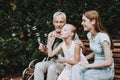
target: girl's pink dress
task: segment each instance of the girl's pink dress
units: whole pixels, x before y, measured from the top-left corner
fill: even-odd
[[[65,42],[62,43],[62,47],[64,54],[65,58],[67,59],[74,60],[74,54],[75,50],[74,52],[75,48],[75,44],[73,40],[72,43],[70,47],[68,48],[70,49],[67,48]],[[72,65],[68,64],[69,63],[65,63],[64,62],[65,66],[63,70],[59,76],[57,80],[70,80],[71,76],[71,70],[72,72],[71,68],[72,70]],[[81,54],[81,60],[78,64],[82,61],[85,61],[87,64],[88,62],[84,55],[81,53],[80,56]],[[82,52],[82,50],[80,51]]]

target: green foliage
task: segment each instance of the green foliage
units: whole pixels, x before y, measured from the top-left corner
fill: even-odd
[[[81,17],[83,12],[90,9],[94,9],[98,11],[100,13],[103,24],[104,25],[106,29],[114,39],[119,39],[120,37],[120,22],[119,18],[120,12],[120,1],[116,0],[108,0],[110,1],[104,0],[101,1],[97,0],[92,0],[94,1],[86,0],[0,0],[0,8],[1,6],[0,13],[0,50],[0,76],[15,74],[14,73],[21,71],[27,67],[30,61],[36,58],[42,59],[45,55],[38,50],[38,40],[46,44],[47,39],[46,41],[47,35],[48,33],[53,30],[52,19],[54,12],[58,11],[62,11],[66,13],[67,17],[67,22],[76,25],[78,28],[78,33],[80,38],[82,39],[86,39],[86,32],[84,32],[82,27],[81,24]]]

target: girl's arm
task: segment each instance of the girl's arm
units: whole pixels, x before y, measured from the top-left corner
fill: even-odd
[[[63,57],[61,58],[63,62],[65,62],[71,65],[73,65],[77,64],[80,60],[80,51],[81,49],[78,44],[77,46],[76,44],[75,49],[74,56],[74,60],[67,59]],[[68,54],[69,56],[69,53]]]
[[[55,38],[55,35],[52,33],[48,35],[48,56],[51,57],[52,57],[56,54],[61,50],[61,44],[59,44],[53,51],[52,48],[53,43],[52,43]]]
[[[48,56],[51,57],[52,57],[56,54],[61,50],[61,42],[53,51],[52,48],[52,43],[49,43],[48,48]]]
[[[97,63],[89,64],[84,64],[84,63],[80,65],[86,66],[88,68],[100,68],[108,66],[111,66],[113,62],[112,54],[111,51],[109,43],[106,41],[104,41],[103,44],[104,53],[105,57],[105,61]]]

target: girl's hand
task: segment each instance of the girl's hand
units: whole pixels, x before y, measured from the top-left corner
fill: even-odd
[[[65,58],[61,56],[58,56],[58,61],[61,62],[65,62]]]

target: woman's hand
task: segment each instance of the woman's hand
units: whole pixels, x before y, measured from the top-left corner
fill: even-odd
[[[89,64],[82,61],[79,63],[79,64],[87,68],[89,68]]]

